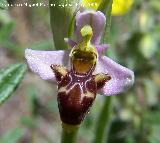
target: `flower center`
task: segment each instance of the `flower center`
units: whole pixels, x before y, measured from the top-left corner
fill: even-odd
[[[71,55],[72,67],[73,69],[76,73],[80,74],[84,74],[90,72],[88,71],[94,70],[97,60],[97,56],[98,56],[96,48],[90,43],[91,38],[93,34],[93,32],[91,26],[87,25],[85,26],[81,29],[82,41],[82,42],[75,46],[71,52],[70,57]]]

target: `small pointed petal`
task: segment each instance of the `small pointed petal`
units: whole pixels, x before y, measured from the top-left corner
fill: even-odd
[[[77,43],[71,39],[69,38],[64,38],[65,43],[67,43],[72,49],[76,44],[77,46]]]
[[[54,73],[56,78],[56,80],[58,83],[67,75],[68,71],[66,68],[60,65],[55,65],[53,64],[50,66]]]
[[[99,45],[95,45],[96,48],[100,56],[102,53],[102,52],[109,48],[109,45],[107,44],[103,44]]]
[[[55,75],[52,70],[50,66],[53,64],[57,65],[61,65],[68,66],[69,56],[69,52],[71,51],[65,51],[61,50],[57,51],[40,51],[28,49],[26,49],[25,52],[25,57],[27,61],[28,65],[31,70],[32,71],[38,74],[42,79],[47,80],[51,80],[56,82]]]
[[[118,64],[109,58],[105,56],[101,56],[103,57],[100,57],[96,69],[95,68],[95,73],[103,73],[107,74],[111,76],[111,79],[107,82],[105,84],[103,88],[99,90],[99,92],[100,94],[108,96],[118,94],[128,89],[133,85],[134,81],[134,72]]]
[[[100,73],[95,75],[94,76],[97,88],[97,90],[101,89],[106,83],[107,82],[112,78],[107,74]]]
[[[92,27],[93,31],[93,36],[91,40],[91,43],[95,45],[97,45],[101,42],[100,41],[105,25],[105,23],[106,19],[103,13],[99,11],[95,12],[96,11],[86,11],[82,12],[78,12],[76,16],[75,34],[77,37],[77,42],[81,42],[82,38],[80,33],[80,29],[81,30],[83,26],[88,25],[90,25]]]

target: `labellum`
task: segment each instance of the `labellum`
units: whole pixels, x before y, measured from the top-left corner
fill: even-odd
[[[79,125],[83,120],[85,116],[89,111],[96,97],[97,90],[98,90],[103,87],[103,86],[107,81],[111,79],[111,77],[107,74],[100,73],[95,75],[93,74],[97,61],[98,54],[96,49],[90,42],[92,35],[92,30],[91,26],[87,25],[81,29],[81,34],[83,38],[82,42],[81,42],[74,47],[70,54],[70,59],[71,69],[69,70],[62,66],[58,65],[51,65],[52,70],[55,74],[58,85],[58,98],[57,96],[59,110],[61,119],[64,124],[71,125]]]

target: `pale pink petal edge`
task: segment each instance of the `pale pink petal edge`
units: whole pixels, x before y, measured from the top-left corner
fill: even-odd
[[[55,76],[51,68],[50,69],[51,64],[63,65],[67,67],[69,66],[69,58],[68,60],[69,55],[69,51],[65,51],[61,50],[57,51],[40,51],[28,49],[26,49],[25,52],[25,56],[29,69],[39,75],[42,79],[46,80],[50,80],[55,82]]]
[[[99,58],[98,65],[96,66],[95,73],[105,73],[110,75],[111,76],[111,80],[108,81],[103,88],[99,90],[99,94],[106,95],[106,96],[115,95],[123,92],[127,90],[133,85],[134,81],[134,72],[131,70],[118,64],[109,58],[105,56]]]

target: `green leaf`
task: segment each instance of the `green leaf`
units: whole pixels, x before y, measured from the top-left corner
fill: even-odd
[[[8,5],[6,4],[8,4],[6,0],[0,0],[0,9],[7,9],[8,7]]]
[[[8,100],[7,99],[14,91],[19,84],[23,77],[26,70],[26,65],[22,64],[15,64],[10,66],[5,69],[0,70],[0,106],[4,101]]]
[[[13,129],[5,134],[6,135],[2,136],[0,140],[1,140],[0,143],[17,143],[17,141],[21,138],[22,134],[22,133],[21,129],[17,128],[15,129]]]
[[[150,111],[149,113],[149,110],[145,116],[145,121],[146,119],[147,124],[152,125],[158,125],[160,122],[160,116],[159,111]]]

